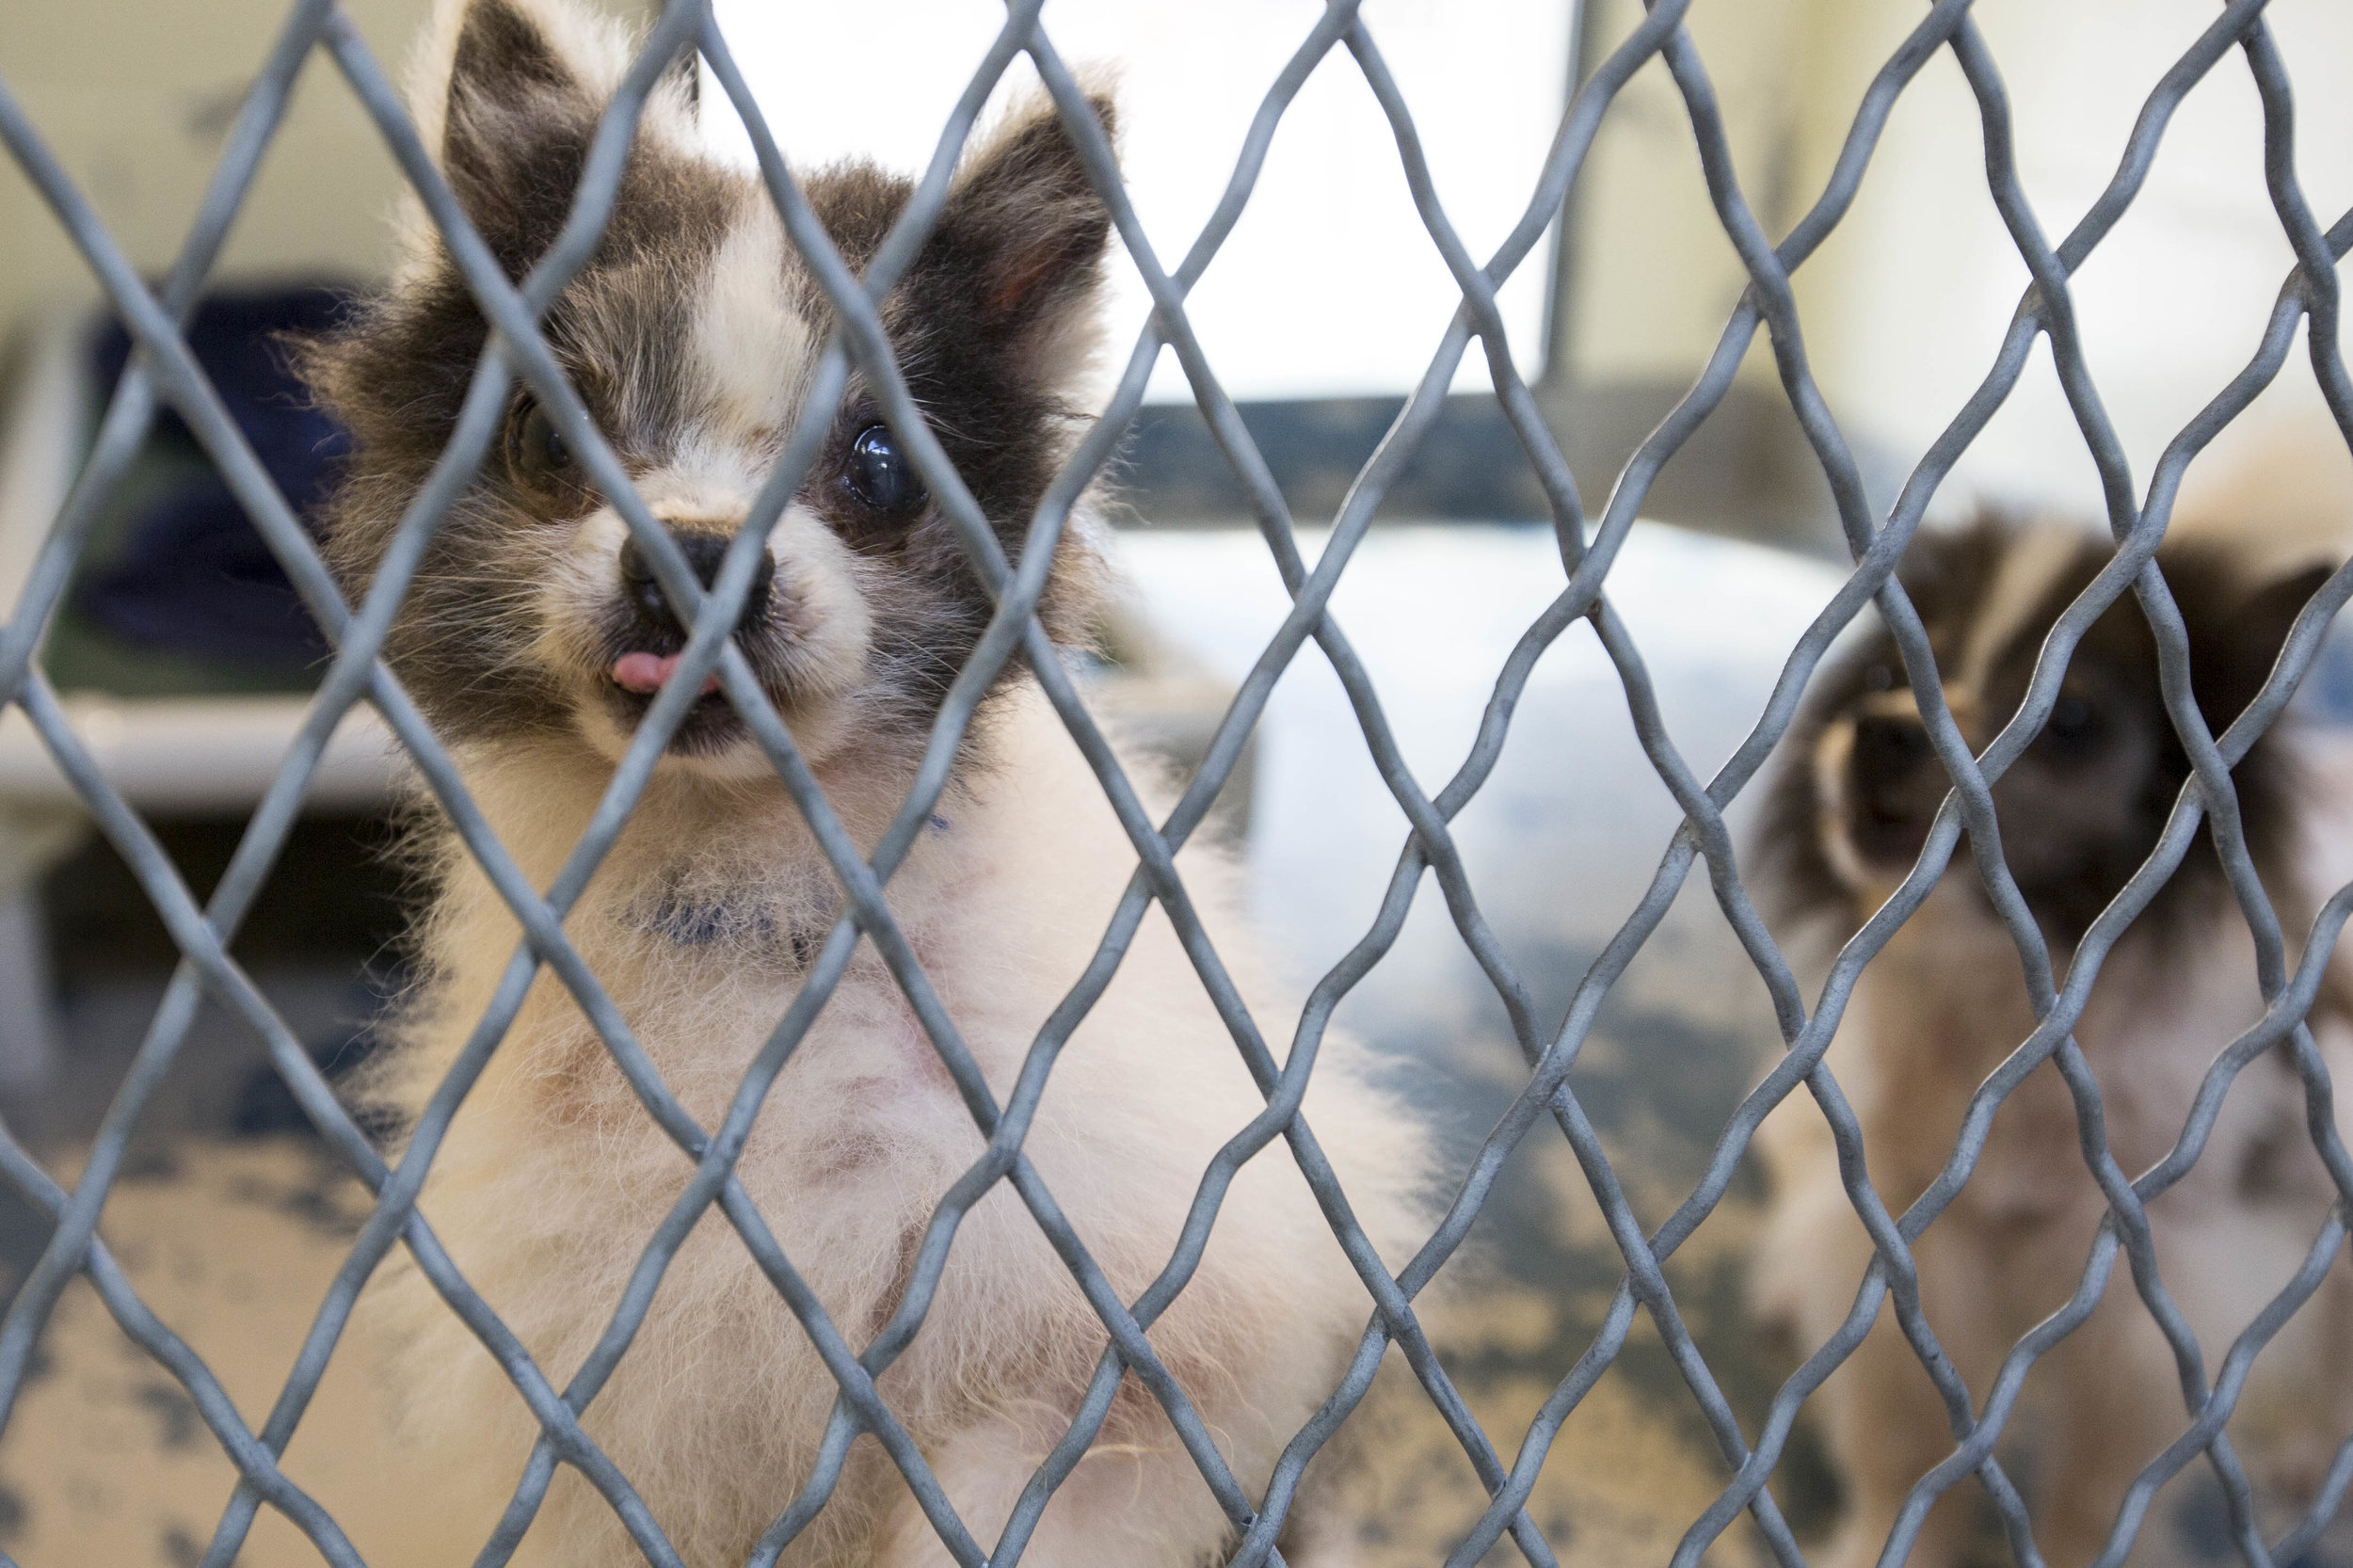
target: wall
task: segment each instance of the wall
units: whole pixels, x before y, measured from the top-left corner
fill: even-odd
[[[269,47],[287,8],[278,0],[221,0],[198,6],[169,3],[59,5],[7,0],[0,7],[0,74],[135,264],[152,275],[167,269],[182,243],[250,75]],[[326,56],[313,54],[298,80],[284,128],[267,154],[223,255],[218,276],[252,278],[311,273],[365,275],[384,262],[387,215],[400,188],[397,169]],[[0,159],[0,228],[7,248],[0,273],[0,324],[96,296],[97,290],[54,216],[12,160]],[[351,0],[344,9],[395,77],[427,0]]]
[[[1988,194],[1977,105],[1947,51],[1931,59],[1897,105],[1849,215],[1794,280],[1810,362],[1883,503],[1986,374],[2028,278]],[[2076,278],[2074,296],[2092,371],[2142,487],[2164,444],[2249,357],[2292,256],[2263,186],[2261,107],[2245,59],[2233,51],[2185,100],[2169,128],[2145,190]],[[1697,372],[1746,280],[1706,205],[1690,130],[1661,65],[1636,77],[1598,139],[1576,222],[1564,371],[1589,422],[1646,427]],[[2021,178],[2047,237],[2057,243],[2111,176],[2137,111],[2163,72],[2216,14],[2208,0],[1982,0],[1973,13],[2003,72],[2015,123]],[[1777,240],[1821,191],[1869,79],[1923,11],[1877,0],[1699,0],[1689,24],[1717,83],[1741,178],[1769,233]],[[2082,510],[2099,506],[2098,482],[2044,347],[1959,472],[1951,493]],[[2298,170],[2324,227],[2353,201],[2353,13],[2335,0],[2278,0],[2267,14],[2297,87]],[[1762,346],[1752,352],[1724,419],[1747,434],[1710,475],[1721,507],[1785,516],[1822,498]],[[2220,452],[2260,438],[2253,426],[2309,419],[2319,404],[2301,354]],[[1600,35],[1613,44],[1640,17],[1635,0],[1608,0]]]
[[[1898,104],[1851,215],[1795,280],[1813,367],[1884,500],[1983,375],[2026,277],[1986,196],[1977,119],[1957,66],[1940,55]],[[1746,280],[1707,202],[1688,117],[1662,64],[1653,61],[1630,82],[1601,130],[1577,195],[1548,404],[1594,508],[1625,456],[1696,375]],[[2243,59],[2226,58],[2181,109],[2146,193],[2078,278],[2077,296],[2095,373],[2142,481],[2163,442],[2244,360],[2290,258],[2260,184],[2260,111]],[[0,0],[0,78],[5,78],[138,266],[160,272],[180,245],[247,78],[282,17],[280,0],[63,6]],[[1778,238],[1818,193],[1869,77],[1920,11],[1881,0],[1698,0],[1689,24],[1713,76],[1744,188],[1769,232]],[[2061,234],[2105,181],[2148,88],[2214,11],[2209,0],[1982,0],[1974,12],[2004,71],[2018,121],[2024,180],[2049,233]],[[230,243],[219,275],[245,278],[323,271],[365,277],[382,264],[398,173],[328,62],[314,56]],[[1656,488],[1651,511],[1739,532],[1832,545],[1826,493],[1783,402],[1761,340],[1731,400]],[[2353,200],[2353,15],[2339,0],[2275,0],[2269,15],[2298,85],[2300,168],[2324,224]],[[1966,464],[1954,491],[2091,506],[2098,489],[2043,353]],[[96,295],[69,245],[21,173],[0,167],[0,325]],[[427,0],[354,0],[346,8],[388,67],[397,67]],[[1595,0],[1586,36],[1606,50],[1640,21],[1640,0]],[[2316,401],[2300,364],[2265,403],[2265,414],[2309,412]]]

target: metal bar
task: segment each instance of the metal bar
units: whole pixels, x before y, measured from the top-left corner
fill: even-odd
[[[278,1508],[339,1568],[360,1560],[332,1520],[276,1464],[314,1394],[361,1288],[386,1255],[405,1243],[452,1309],[489,1349],[542,1430],[479,1562],[504,1563],[532,1524],[558,1465],[578,1467],[615,1510],[648,1561],[680,1560],[628,1480],[579,1421],[636,1339],[663,1277],[685,1238],[714,1206],[793,1314],[839,1387],[814,1467],[754,1550],[773,1564],[834,1496],[853,1439],[871,1431],[960,1564],[1016,1561],[1131,1372],[1155,1398],[1237,1533],[1237,1565],[1269,1563],[1305,1466],[1364,1398],[1395,1342],[1489,1495],[1449,1561],[1467,1568],[1506,1534],[1531,1564],[1556,1560],[1526,1509],[1560,1430],[1649,1314],[1732,1474],[1674,1554],[1687,1568],[1744,1510],[1787,1568],[1803,1560],[1767,1488],[1801,1406],[1888,1307],[1944,1399],[1954,1448],[1919,1481],[1881,1560],[1908,1551],[1933,1500],[1966,1475],[1986,1484],[2022,1565],[2040,1563],[2027,1510],[1993,1449],[2036,1360],[2089,1318],[2120,1261],[2173,1351],[2187,1425],[2133,1482],[2099,1567],[2118,1568],[2159,1488],[2201,1453],[2214,1468],[2251,1565],[2292,1560],[2320,1536],[2353,1480],[2353,1437],[2338,1452],[2320,1497],[2268,1548],[2256,1530],[2251,1489],[2224,1429],[2260,1351],[2318,1288],[2345,1246],[2353,1169],[2306,1016],[2353,902],[2353,886],[2321,909],[2292,972],[2284,932],[2257,876],[2228,775],[2280,714],[2353,582],[2353,564],[2306,605],[2260,695],[2219,737],[2191,698],[2185,627],[2153,561],[2187,464],[2286,363],[2298,325],[2339,431],[2353,445],[2353,392],[2336,341],[2352,213],[2324,232],[2295,176],[2288,70],[2254,0],[2232,0],[2155,85],[2098,200],[2055,245],[2025,200],[2005,87],[1963,0],[1935,0],[1865,91],[1819,198],[1777,247],[1745,200],[1705,62],[1682,25],[1689,0],[1658,0],[1613,51],[1581,23],[1592,75],[1572,93],[1529,204],[1482,264],[1464,245],[1436,191],[1412,111],[1353,0],[1330,0],[1269,88],[1213,215],[1172,272],[1144,237],[1112,149],[1029,0],[1016,0],[944,127],[913,195],[862,275],[852,275],[801,194],[704,0],[666,0],[595,132],[568,215],[548,254],[510,282],[449,189],[386,76],[333,0],[297,0],[248,97],[176,265],[151,294],[1,85],[0,132],[129,326],[137,351],[0,640],[0,679],[136,875],[184,954],[72,1192],[68,1195],[0,1128],[0,1172],[58,1220],[41,1258],[0,1323],[0,1429],[66,1282],[86,1273],[119,1323],[187,1388],[239,1474],[204,1561],[227,1568],[261,1507]],[[313,44],[322,44],[413,186],[490,332],[447,445],[355,613],[180,337]],[[592,257],[648,94],[680,54],[699,55],[747,125],[766,193],[835,316],[808,398],[709,589],[637,494],[537,325]],[[587,826],[546,889],[534,887],[497,838],[379,650],[441,520],[495,440],[517,378],[551,411],[690,629],[680,673],[654,701]],[[130,466],[160,398],[183,414],[338,648],[302,728],[241,840],[228,875],[200,909],[159,846],[68,728],[33,655],[106,495]],[[1463,297],[1423,376],[1341,503],[1328,544],[1311,568],[1289,510],[1186,314],[1188,297],[1246,209],[1273,136],[1309,74],[1344,49],[1382,109],[1418,217]],[[1154,307],[1096,424],[1080,441],[1009,553],[914,403],[879,313],[941,212],[973,125],[1016,54],[1036,66]],[[356,702],[373,702],[524,933],[479,1019],[396,1164],[387,1166],[227,945],[290,831],[335,726]],[[842,913],[713,1129],[691,1118],[562,925],[633,809],[705,677],[715,676],[806,820],[845,894]],[[994,615],[934,721],[908,798],[863,853],[831,805],[729,634],[761,553],[859,375],[957,531]],[[138,1299],[96,1232],[146,1101],[211,994],[262,1037],[306,1113],[372,1191],[371,1211],[259,1432],[246,1428],[203,1364]],[[1134,420],[1160,353],[1174,351],[1293,601],[1166,820],[1154,824],[1037,619],[1049,567],[1067,521]],[[579,1005],[648,1113],[692,1168],[586,1360],[560,1392],[456,1271],[415,1207],[447,1128],[544,966]],[[1716,216],[1749,280],[1702,375],[1628,463],[1592,526],[1558,444],[1513,362],[1496,292],[1563,214],[1602,117],[1637,70],[1664,64],[1697,141]],[[1950,50],[1973,91],[1990,192],[2032,280],[1987,376],[1881,519],[1809,366],[1790,280],[1849,210],[1893,106],[1939,50]],[[936,808],[981,704],[1020,659],[1072,736],[1137,855],[1137,866],[1083,972],[1025,1052],[1000,1104],[893,917],[884,889]],[[1854,574],[1792,648],[1755,724],[1712,776],[1702,780],[1669,736],[1645,661],[1606,591],[1608,574],[1662,466],[1728,393],[1762,328],[1785,392],[1836,503]],[[1524,632],[1493,684],[1463,761],[1435,794],[1410,769],[1330,598],[1475,340],[1550,512],[1565,583]],[[985,1140],[985,1149],[936,1206],[892,1320],[860,1351],[831,1322],[733,1174],[765,1096],[846,971],[872,940]],[[2177,105],[2235,47],[2245,56],[2265,116],[2265,189],[2297,259],[2249,363],[2166,450],[2139,493],[2076,329],[2069,280],[2130,209]],[[1277,681],[1311,639],[1337,673],[1377,772],[1409,823],[1378,912],[1355,945],[1315,985],[1279,1064],[1220,959],[1176,863],[1238,760]],[[1485,784],[1543,653],[1577,620],[1589,620],[1622,686],[1638,742],[1683,816],[1653,875],[1553,1030],[1483,914],[1449,824]],[[1266,1103],[1205,1169],[1168,1259],[1134,1301],[1122,1301],[1022,1152],[1061,1049],[1109,984],[1153,903],[1170,923]],[[1840,951],[1811,1009],[1743,882],[1724,811],[1755,778],[1833,641],[1869,603],[1895,636],[1951,787],[1910,875]],[[1509,1019],[1527,1080],[1462,1175],[1430,1240],[1393,1276],[1300,1112],[1332,1014],[1391,949],[1426,874]],[[2056,622],[2016,715],[1975,756],[1945,706],[1925,627],[1892,573],[1961,455],[2014,389],[2037,338],[2047,336],[2079,436],[2100,472],[2116,551]],[[1104,1325],[1106,1343],[1064,1432],[984,1546],[959,1518],[907,1430],[875,1391],[924,1325],[964,1217],[999,1182],[1011,1184]],[[1370,1311],[1355,1356],[1255,1498],[1145,1332],[1188,1286],[1243,1163],[1281,1138],[1365,1288]],[[1727,1123],[1690,1193],[1646,1237],[1569,1079],[1613,985],[1702,859],[1717,904],[1770,998],[1786,1054]],[[1971,856],[2010,936],[2038,1023],[1978,1091],[1931,1187],[1899,1216],[1865,1170],[1860,1124],[1823,1059],[1863,969],[1945,875],[1965,831]],[[1990,790],[2041,730],[2071,658],[2100,615],[2131,592],[2154,631],[2167,712],[2194,766],[2153,850],[2058,970],[2009,869]],[[1766,1113],[1802,1083],[1825,1115],[1872,1257],[1842,1328],[1777,1393],[1752,1443],[1683,1320],[1663,1267],[1713,1209]],[[1626,1271],[1596,1335],[1519,1439],[1508,1464],[1449,1375],[1413,1306],[1457,1253],[1510,1157],[1543,1117],[1567,1139]],[[2107,955],[2206,827],[2256,947],[2265,1016],[2217,1055],[2164,1160],[2131,1177],[2108,1150],[2098,1081],[2072,1034]],[[2009,1351],[1980,1408],[1922,1316],[1912,1244],[1951,1205],[1979,1162],[1993,1116],[2047,1062],[2074,1097],[2081,1150],[2109,1208],[2072,1299]],[[2196,1163],[2248,1063],[2284,1049],[2299,1076],[2313,1145],[2338,1188],[2297,1273],[2228,1349],[2213,1376],[2160,1275],[2146,1208]]]

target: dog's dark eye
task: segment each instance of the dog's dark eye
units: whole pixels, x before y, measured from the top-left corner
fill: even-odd
[[[576,466],[572,449],[547,411],[535,399],[520,401],[509,422],[506,444],[507,460],[518,476],[527,480],[543,481],[569,476]]]
[[[2107,727],[2105,717],[2094,704],[2082,696],[2064,694],[2060,695],[2037,742],[2046,753],[2063,760],[2083,760],[2098,751],[2106,738]]]
[[[912,464],[887,425],[875,424],[861,430],[852,444],[844,482],[853,496],[865,507],[889,517],[904,517],[913,512],[925,500],[925,489]]]

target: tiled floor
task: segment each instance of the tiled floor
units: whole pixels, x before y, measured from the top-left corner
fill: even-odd
[[[264,1419],[364,1211],[360,1191],[310,1140],[278,1135],[256,1140],[183,1139],[169,1160],[145,1160],[110,1200],[105,1228],[120,1261],[150,1306],[207,1361],[250,1426]],[[9,1553],[26,1568],[113,1564],[180,1568],[198,1563],[236,1478],[187,1395],[112,1322],[93,1288],[78,1279],[61,1300],[0,1454],[0,1514]],[[400,1448],[388,1442],[362,1340],[341,1350],[284,1462],[289,1474],[331,1512],[373,1565],[469,1562],[480,1541],[433,1536],[444,1520],[420,1486],[402,1483]],[[320,1557],[293,1527],[265,1508],[239,1561],[252,1568],[317,1564]]]
[[[0,1456],[0,1517],[9,1553],[26,1568],[195,1563],[236,1478],[180,1389],[115,1327],[92,1288],[78,1282],[62,1300]],[[357,1188],[329,1168],[308,1140],[280,1138],[183,1143],[175,1161],[146,1163],[110,1204],[107,1229],[123,1266],[149,1304],[212,1365],[249,1422],[266,1411],[363,1211]],[[1668,1388],[1663,1359],[1639,1341],[1565,1430],[1530,1508],[1566,1563],[1663,1562],[1681,1529],[1721,1484]],[[401,1450],[386,1439],[363,1338],[342,1350],[286,1463],[289,1474],[329,1508],[375,1568],[470,1561],[488,1521],[472,1528],[416,1506],[417,1489],[400,1483]],[[1585,1284],[1551,1288],[1508,1272],[1465,1295],[1435,1325],[1474,1412],[1508,1455],[1609,1290],[1589,1263]],[[1367,1568],[1439,1563],[1478,1511],[1481,1496],[1458,1447],[1426,1404],[1392,1399],[1365,1532]],[[293,1528],[265,1511],[241,1560],[250,1568],[296,1568],[319,1559]],[[1695,1316],[1720,1356],[1729,1340],[1705,1301]],[[1745,1541],[1726,1560],[1749,1560]],[[1492,1560],[1518,1560],[1508,1544]]]

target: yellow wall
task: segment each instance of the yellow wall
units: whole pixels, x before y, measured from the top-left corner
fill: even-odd
[[[1855,444],[1892,476],[1907,472],[1984,374],[2026,276],[1987,197],[1977,112],[1951,56],[1940,54],[1900,102],[1851,214],[1796,280],[1810,360]],[[2169,437],[2244,360],[2289,257],[2260,184],[2260,115],[2245,62],[2233,52],[2183,107],[2148,190],[2076,285],[2094,370],[2141,482]],[[282,17],[281,0],[0,0],[0,73],[139,267],[159,273],[179,248],[243,87]],[[1688,383],[1715,342],[1746,278],[1708,203],[1686,110],[1661,62],[1633,78],[1603,124],[1581,184],[1556,378],[1597,393]],[[1896,0],[1697,0],[1689,25],[1714,81],[1744,191],[1775,239],[1817,196],[1868,79],[1922,9]],[[2064,232],[2112,169],[2134,114],[2165,66],[2214,14],[2210,0],[1981,0],[1973,11],[2005,73],[2019,129],[2023,177],[2050,234]],[[315,55],[227,248],[222,277],[378,271],[399,176],[328,60]],[[2269,14],[2298,86],[2300,163],[2324,224],[2353,200],[2353,9],[2339,0],[2277,0]],[[2093,505],[2098,488],[2044,354],[1966,465],[1957,488]],[[0,159],[0,334],[31,312],[94,296],[94,286],[23,175]],[[350,0],[346,9],[394,74],[429,0]],[[1753,409],[1779,398],[1774,367],[1760,339],[1741,372]],[[1621,40],[1641,16],[1639,0],[1593,0],[1603,44]],[[2267,403],[2308,412],[2315,400],[2299,364]],[[1634,435],[1660,410],[1625,399]]]
[[[1595,136],[1581,181],[1565,340],[1574,375],[1583,381],[1641,380],[1693,373],[1714,347],[1747,277],[1710,204],[1688,113],[1663,61],[1653,58],[1625,84]],[[1769,233],[1776,237],[1787,216],[1779,211],[1789,124],[1788,86],[1796,71],[1793,32],[1803,0],[1753,0],[1712,5],[1701,0],[1688,24],[1712,81],[1744,191]],[[1604,53],[1621,42],[1644,14],[1637,0],[1591,0]]]
[[[1940,52],[1898,101],[1850,213],[1795,280],[1809,361],[1849,439],[1891,478],[1908,472],[1985,376],[2029,276],[1989,196],[1977,107],[1951,54]],[[2074,280],[2087,357],[2142,490],[2164,445],[2249,357],[2292,256],[2263,187],[2261,107],[2245,58],[2233,49],[2179,108],[2144,192]],[[1588,387],[1689,381],[1712,346],[1746,280],[1707,202],[1688,118],[1662,64],[1652,63],[1629,84],[1593,149],[1572,258],[1567,376]],[[1972,13],[2002,72],[2015,128],[2021,178],[2047,237],[2055,243],[2078,219],[2114,170],[2137,111],[2161,75],[2217,14],[2209,0],[1980,0]],[[1688,24],[1717,86],[1742,184],[1776,241],[1819,195],[1870,78],[1926,8],[1886,0],[1697,0]],[[2323,227],[2353,203],[2353,9],[2339,0],[2277,0],[2266,14],[2297,88],[2298,168]],[[2016,392],[1964,461],[1952,492],[2096,508],[2098,479],[2048,358],[2040,348]],[[2319,402],[2300,351],[2249,425],[2310,416]],[[1641,17],[1638,0],[1601,0],[1604,41],[1620,40]],[[1743,366],[1742,386],[1777,398],[1778,378],[1761,343]]]
[[[243,91],[283,19],[280,0],[209,0],[202,4],[0,0],[0,75],[135,264],[152,275],[168,266],[186,232]],[[265,159],[224,254],[220,275],[252,277],[308,272],[363,274],[382,264],[388,214],[399,189],[397,170],[324,52],[312,56],[297,84],[284,129]],[[12,160],[0,160],[0,322],[17,322],[28,312],[95,297],[95,287],[54,216]],[[394,78],[428,0],[348,0],[345,8]]]

